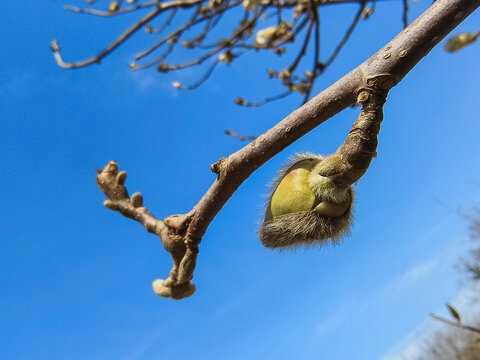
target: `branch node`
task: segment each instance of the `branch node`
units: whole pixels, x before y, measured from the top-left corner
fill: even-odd
[[[212,172],[216,173],[219,177],[222,177],[225,173],[227,169],[228,163],[228,159],[224,157],[221,157],[216,163],[212,164],[210,168]]]

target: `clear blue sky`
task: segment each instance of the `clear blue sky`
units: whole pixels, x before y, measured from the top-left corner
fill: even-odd
[[[222,134],[226,127],[243,134],[261,134],[296,108],[301,100],[296,95],[261,108],[245,109],[232,104],[237,94],[253,101],[282,90],[265,76],[266,58],[251,56],[217,70],[211,80],[195,92],[184,92],[171,88],[171,81],[193,82],[198,71],[161,75],[154,71],[132,72],[127,65],[133,53],[152,40],[145,34],[138,35],[99,65],[76,71],[58,69],[49,50],[49,41],[58,38],[66,61],[87,58],[116,37],[137,15],[108,20],[63,12],[64,1],[2,1],[0,17],[0,45],[3,61],[0,71],[0,169],[0,197],[2,201],[0,221],[0,359],[124,360],[203,359],[380,359],[432,313],[457,296],[460,290],[459,276],[454,267],[467,245],[467,224],[453,209],[479,205],[480,188],[478,91],[480,47],[478,43],[453,56],[436,47],[389,95],[379,141],[378,156],[356,188],[355,225],[351,235],[339,247],[278,253],[262,247],[256,234],[267,184],[288,156],[299,150],[330,154],[344,139],[359,110],[349,108],[295,143],[262,167],[245,182],[212,223],[202,243],[195,277],[196,295],[180,302],[161,298],[152,293],[151,281],[166,277],[172,262],[158,240],[136,223],[102,207],[104,196],[95,183],[95,169],[113,158],[129,173],[126,185],[131,192],[142,191],[146,206],[158,217],[189,211],[215,179],[208,166],[246,144]],[[402,29],[400,2],[379,3],[371,20],[362,22],[337,61],[317,82],[317,93],[366,59]],[[357,6],[337,6],[321,11],[323,28],[334,27],[323,36],[324,59],[342,35]],[[479,11],[462,24],[456,31],[479,31]],[[411,19],[419,15],[431,1],[411,2]]]

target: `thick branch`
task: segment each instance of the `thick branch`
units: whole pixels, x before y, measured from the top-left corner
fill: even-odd
[[[316,127],[342,110],[356,103],[357,91],[364,86],[364,80],[375,75],[390,74],[395,80],[388,85],[389,89],[400,81],[421,59],[453,29],[480,5],[479,0],[437,0],[427,11],[383,48],[368,60],[288,116],[274,127],[223,161],[217,179],[195,207],[196,211],[188,229],[187,238],[196,243],[200,242],[210,223],[237,188],[257,169],[272,157]]]

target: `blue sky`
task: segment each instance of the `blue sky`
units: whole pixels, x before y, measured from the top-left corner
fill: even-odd
[[[480,199],[478,149],[478,62],[480,47],[476,44],[453,56],[436,47],[390,94],[379,140],[378,157],[356,187],[355,224],[351,235],[340,246],[321,249],[273,252],[262,247],[256,233],[268,183],[290,155],[300,150],[329,154],[343,142],[359,109],[345,110],[273,158],[244,183],[212,223],[202,243],[195,278],[197,293],[182,302],[159,298],[151,291],[152,280],[166,277],[172,262],[158,240],[136,223],[102,207],[104,196],[95,183],[95,170],[114,158],[128,173],[127,186],[130,192],[142,191],[146,205],[158,218],[189,211],[215,179],[208,166],[246,144],[222,134],[226,127],[242,134],[261,134],[296,108],[301,100],[296,96],[259,108],[239,108],[232,103],[237,95],[253,101],[283,90],[264,74],[267,67],[281,66],[277,59],[248,56],[227,68],[221,66],[208,83],[195,92],[184,92],[171,88],[171,81],[193,82],[198,71],[161,75],[154,71],[132,72],[127,66],[133,55],[152,39],[141,33],[99,65],[71,72],[57,67],[49,50],[49,41],[58,38],[66,61],[86,58],[105,46],[138,15],[114,19],[102,19],[63,12],[64,1],[3,1],[0,16],[0,47],[5,61],[0,68],[1,165],[0,270],[0,355],[6,359],[113,359],[117,360],[184,359],[391,359],[408,344],[408,335],[427,323],[429,314],[441,310],[445,302],[457,299],[463,288],[454,266],[468,247],[468,225],[455,210],[477,206]],[[362,22],[339,58],[317,82],[317,93],[366,59],[402,29],[400,2],[379,3],[371,20]],[[321,20],[325,30],[322,40],[325,58],[340,38],[357,7],[346,5],[324,9]],[[456,29],[460,31],[479,31],[480,15],[478,11]],[[411,19],[421,13],[430,2],[411,3]]]

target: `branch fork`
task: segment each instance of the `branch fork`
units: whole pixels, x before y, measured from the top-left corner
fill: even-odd
[[[364,143],[362,167],[351,167],[354,171],[348,179],[337,177],[339,183],[354,180],[365,172],[375,151],[373,135],[378,132],[382,114],[381,109],[389,90],[395,85],[454,28],[480,5],[479,0],[436,0],[429,9],[376,54],[329,87],[267,131],[238,151],[214,164],[210,169],[218,175],[210,188],[191,211],[186,214],[169,216],[162,221],[154,217],[143,205],[143,198],[140,193],[133,194],[130,198],[124,184],[127,172],[118,172],[118,164],[114,161],[110,161],[103,170],[98,170],[97,183],[106,196],[105,206],[141,223],[150,232],[159,236],[165,249],[172,255],[173,267],[167,280],[155,280],[153,286],[156,293],[161,296],[179,299],[191,296],[195,291],[195,286],[191,283],[198,253],[198,246],[209,225],[238,187],[257,169],[288,146],[342,110],[358,102],[362,104],[363,115],[353,125],[352,130],[337,154],[342,158],[342,162],[357,164],[350,151],[355,142]]]
[[[172,215],[162,221],[156,218],[148,209],[143,206],[143,197],[139,191],[129,196],[127,189],[124,185],[127,175],[126,171],[118,171],[117,162],[112,160],[101,170],[97,169],[97,183],[108,199],[104,201],[104,205],[111,210],[120,212],[121,214],[142,224],[148,232],[155,234],[160,238],[163,246],[171,255],[173,264],[169,277],[165,280],[158,279],[153,282],[153,289],[158,296],[181,299],[191,296],[195,291],[195,286],[190,281],[193,277],[191,248],[196,249],[190,243],[185,236],[188,225],[194,213],[193,209],[188,214]]]

